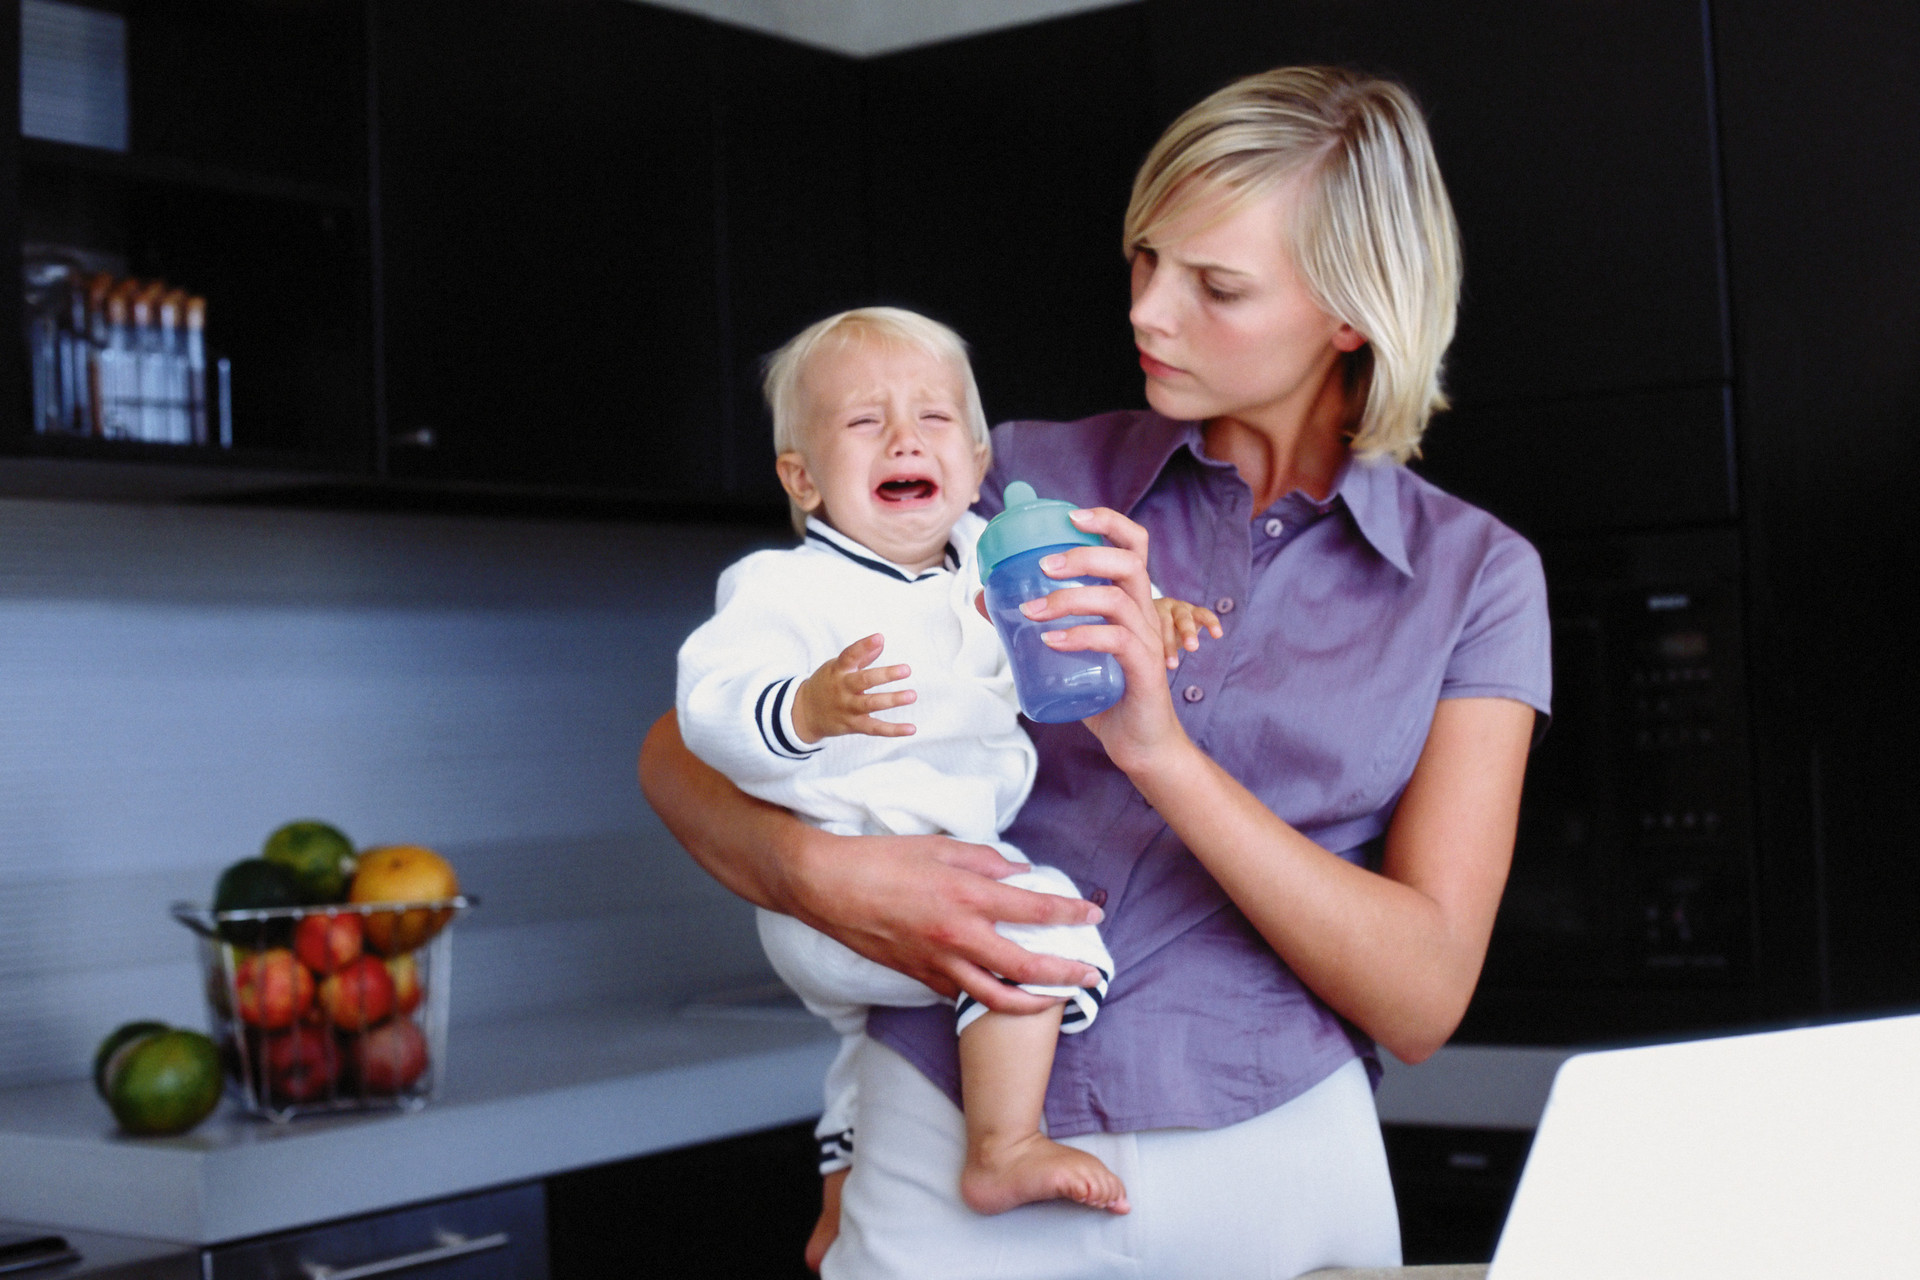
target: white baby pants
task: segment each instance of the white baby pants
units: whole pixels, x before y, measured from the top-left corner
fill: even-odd
[[[791,917],[761,909],[756,913],[763,947],[776,972],[815,1014],[828,1020],[842,1040],[825,1082],[823,1115],[817,1127],[823,1173],[846,1167],[849,1161],[858,1088],[854,1068],[855,1053],[864,1036],[866,1012],[871,1005],[916,1007],[945,1002],[945,998],[918,982],[865,957]],[[1095,1018],[1113,972],[1113,962],[1094,925],[1044,926],[1001,922],[996,931],[1026,950],[1081,961],[1099,970],[1102,979],[1095,988],[1024,984],[1025,991],[1064,998],[1070,1003],[1062,1020],[1062,1035],[1084,1031]],[[1069,878],[1055,868],[1034,866],[1001,881],[1014,887],[1071,898],[1081,896]],[[986,1011],[964,994],[957,1008],[957,1031]],[[992,847],[1009,861],[1028,862],[1016,847],[997,841]]]

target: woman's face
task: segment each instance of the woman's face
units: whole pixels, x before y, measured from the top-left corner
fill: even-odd
[[[1363,346],[1365,337],[1322,311],[1295,264],[1286,231],[1299,193],[1297,179],[1221,218],[1218,200],[1206,200],[1133,258],[1131,321],[1146,380],[1146,397],[1155,410],[1179,420],[1239,419],[1251,425],[1283,426],[1301,420],[1335,370],[1339,354]]]

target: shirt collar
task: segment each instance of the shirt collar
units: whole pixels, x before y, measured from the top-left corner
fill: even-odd
[[[959,568],[959,556],[950,540],[945,546],[943,565],[939,568],[915,572],[884,558],[815,517],[809,516],[806,522],[806,540],[819,544],[871,570],[904,582],[915,583]]]
[[[1360,532],[1381,556],[1408,578],[1414,576],[1407,550],[1397,473],[1400,465],[1385,457],[1361,458],[1350,454],[1336,483],[1335,494],[1346,506]]]
[[[1407,577],[1415,576],[1408,556],[1397,481],[1398,464],[1387,458],[1363,459],[1350,454],[1342,466],[1327,503],[1315,504],[1327,509],[1336,500],[1345,505],[1362,535],[1385,560]],[[1185,448],[1201,465],[1218,467],[1231,465],[1206,457],[1200,423],[1159,419],[1159,428],[1118,451],[1114,493],[1125,504],[1119,509],[1129,514],[1156,482],[1176,453]]]

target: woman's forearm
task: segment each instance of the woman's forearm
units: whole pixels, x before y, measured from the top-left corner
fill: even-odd
[[[786,810],[748,795],[686,748],[680,733],[676,713],[670,711],[653,726],[643,743],[638,764],[640,784],[646,799],[674,837],[705,870],[735,894],[765,908],[796,915],[791,868],[799,859],[802,844],[813,831]]]
[[[1510,857],[1532,712],[1498,698],[1441,703],[1427,746],[1389,831],[1380,874],[1353,865],[1315,844],[1276,815],[1195,746],[1184,741],[1132,775],[1141,791],[1301,980],[1322,999],[1401,1058],[1418,1062],[1439,1047],[1457,1026],[1477,981]]]
[[[998,921],[1053,925],[1097,922],[1100,911],[1091,903],[1005,886],[996,879],[1022,869],[988,848],[936,836],[836,836],[817,830],[783,809],[749,796],[687,749],[671,711],[651,729],[642,747],[638,770],[643,792],[664,823],[701,866],[739,897],[794,917],[867,956],[950,996],[963,988],[990,1008],[1019,1013],[1037,1012],[1052,1002],[1004,984],[996,975],[1036,985],[1090,984],[1098,977],[1087,964],[1024,950],[995,931]]]

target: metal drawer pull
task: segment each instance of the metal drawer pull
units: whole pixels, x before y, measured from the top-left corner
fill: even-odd
[[[302,1267],[312,1280],[355,1280],[389,1274],[437,1262],[505,1247],[510,1243],[509,1234],[502,1232],[472,1239],[447,1231],[438,1231],[435,1238],[441,1243],[433,1248],[339,1270],[323,1264],[303,1262]]]

